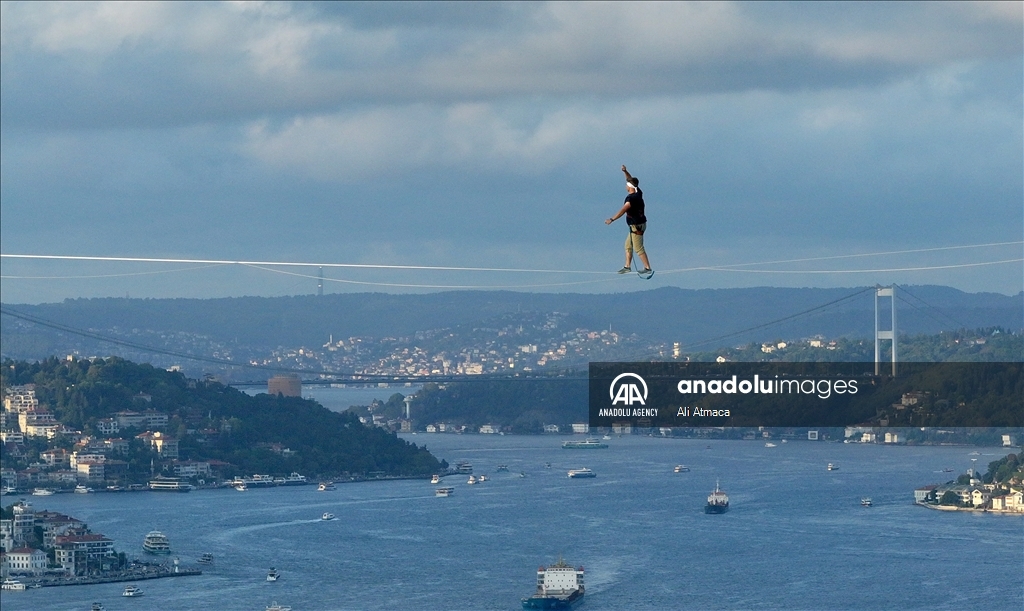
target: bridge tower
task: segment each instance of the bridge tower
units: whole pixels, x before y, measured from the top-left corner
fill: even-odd
[[[881,366],[881,340],[891,340],[891,375],[895,377],[897,368],[897,324],[895,304],[895,294],[896,284],[889,287],[876,286],[875,295],[875,375],[879,375]],[[883,298],[888,297],[890,301],[891,322],[889,330],[880,330],[879,297]]]

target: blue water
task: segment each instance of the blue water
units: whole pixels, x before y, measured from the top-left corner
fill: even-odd
[[[3,611],[87,610],[93,601],[102,601],[108,610],[216,609],[261,611],[274,600],[299,611],[338,609],[515,609],[533,589],[536,567],[563,557],[586,568],[587,592],[584,609],[1024,609],[1024,518],[931,511],[912,505],[914,487],[949,479],[943,468],[969,469],[971,448],[863,446],[799,441],[765,449],[763,442],[615,438],[607,450],[572,451],[559,448],[565,437],[418,434],[406,437],[449,461],[468,460],[491,481],[469,487],[461,477],[444,480],[457,489],[451,498],[436,498],[426,480],[343,484],[334,492],[317,492],[314,486],[270,489],[198,491],[189,494],[139,493],[31,497],[36,506],[74,515],[116,541],[118,549],[135,556],[147,531],[163,530],[182,560],[191,562],[205,551],[217,558],[203,576],[140,582],[146,597],[122,599],[123,584],[50,588],[2,595]],[[730,513],[705,516],[702,505],[718,479],[731,498]],[[568,480],[565,471],[583,466],[598,472],[594,480]],[[979,467],[1006,453],[994,448],[980,450]],[[283,572],[277,584],[264,581],[270,565]],[[692,467],[690,473],[672,473],[678,462]],[[328,523],[318,519],[327,510],[339,518]],[[861,496],[873,497],[874,507],[860,507]],[[509,464],[511,473],[495,473],[497,464]],[[828,461],[840,465],[839,471],[826,471]]]

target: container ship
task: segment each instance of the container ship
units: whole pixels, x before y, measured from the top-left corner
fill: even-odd
[[[729,509],[729,497],[725,492],[720,490],[719,484],[716,480],[716,488],[708,497],[705,509],[705,514],[719,514],[727,512]]]
[[[542,566],[537,571],[537,590],[531,597],[522,599],[522,609],[527,610],[537,609],[552,610],[571,609],[583,601],[584,593],[584,570],[582,566],[577,568],[566,563],[560,558],[557,563],[546,568]]]

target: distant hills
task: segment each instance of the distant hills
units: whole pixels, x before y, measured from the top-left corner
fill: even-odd
[[[422,331],[465,325],[516,312],[563,312],[580,328],[615,331],[651,342],[677,342],[700,351],[750,342],[815,336],[870,338],[874,329],[874,291],[862,288],[760,288],[692,290],[668,287],[647,291],[614,294],[528,293],[501,291],[461,291],[401,295],[374,293],[208,299],[136,299],[120,298],[72,299],[59,303],[35,305],[4,304],[6,308],[79,329],[118,330],[120,335],[136,330],[196,334],[227,345],[264,349],[280,346],[321,346],[329,338],[406,336]],[[896,305],[900,333],[930,334],[963,328],[1001,327],[1016,332],[1024,326],[1024,294],[967,293],[948,287],[923,285],[898,288]],[[60,342],[55,340],[55,331],[32,325],[14,325],[12,317],[4,316],[0,333],[3,355],[18,358],[42,358],[59,352]]]

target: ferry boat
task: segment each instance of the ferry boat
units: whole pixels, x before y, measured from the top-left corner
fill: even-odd
[[[52,489],[40,488],[35,488],[31,494],[35,496],[47,496],[52,495],[56,493],[56,491]]]
[[[455,465],[454,469],[455,473],[460,474],[468,475],[473,473],[473,468],[470,462],[464,461],[460,461]]]
[[[335,515],[332,513],[326,512],[322,514],[322,518],[320,518],[324,521],[328,521],[333,520],[335,519]]]
[[[577,568],[570,565],[560,558],[558,562],[548,567],[539,567],[537,573],[537,585],[535,593],[531,597],[522,599],[522,609],[527,610],[537,609],[550,610],[571,609],[582,602],[585,594],[584,579],[584,570],[582,566]]]
[[[455,489],[454,487],[443,487],[435,489],[435,496],[440,497],[446,497],[450,496],[454,493]]]
[[[210,553],[203,553],[197,561],[201,564],[206,564],[208,565],[214,563],[214,556]]]
[[[337,490],[333,482],[321,482],[318,486],[318,491],[328,491]]]
[[[436,484],[440,483],[440,477],[438,474],[434,474],[431,479],[430,482],[432,484]]]
[[[153,554],[170,554],[171,550],[168,539],[163,533],[154,530],[148,533],[144,538],[143,547],[144,551]]]
[[[26,588],[25,584],[15,579],[8,578],[3,580],[0,584],[0,590],[11,591],[24,591]]]
[[[596,473],[588,468],[584,468],[580,469],[568,470],[568,478],[592,478],[596,477]]]
[[[729,509],[729,497],[725,492],[720,490],[718,481],[716,481],[716,489],[708,497],[705,509],[705,514],[719,514],[727,512]]]
[[[267,487],[275,485],[273,476],[267,475],[254,474],[247,482],[248,485],[255,487]]]
[[[289,486],[296,485],[305,485],[309,483],[306,477],[296,472],[292,472],[289,476],[285,477],[283,482],[281,485]]]
[[[279,579],[280,575],[276,569],[272,567],[267,574],[266,581],[271,582],[275,582]]]
[[[278,604],[276,601],[266,607],[266,611],[291,611],[292,608],[289,606],[285,606]]]
[[[127,585],[124,589],[122,596],[127,597],[136,597],[144,595],[144,591],[134,585]]]
[[[158,477],[148,482],[148,486],[150,490],[155,491],[190,492],[193,488],[190,484],[183,482],[178,478]]]
[[[690,468],[684,465],[679,464],[681,465],[677,465],[673,468],[674,473],[680,473],[689,472]]]
[[[861,499],[861,505],[867,507],[871,507],[873,503],[871,498],[869,497],[865,497]]]
[[[828,463],[827,468],[828,471],[831,471],[838,470],[839,466],[833,463]]]
[[[564,449],[600,449],[609,448],[608,444],[603,443],[597,439],[589,438],[582,441],[567,441],[563,442],[562,447]]]

